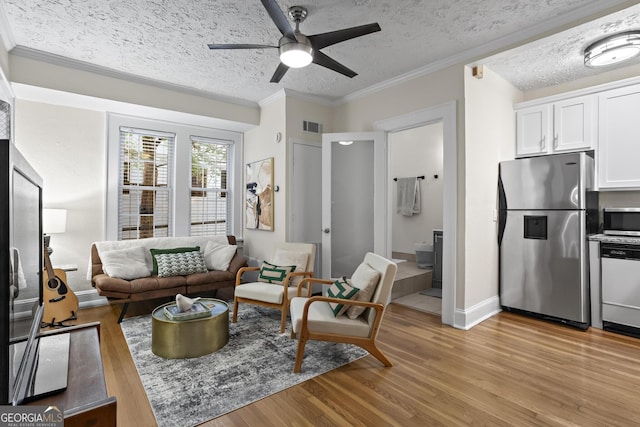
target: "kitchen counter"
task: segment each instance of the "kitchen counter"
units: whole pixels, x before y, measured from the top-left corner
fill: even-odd
[[[628,236],[623,236],[600,234],[595,234],[587,236],[588,240],[602,242],[611,243],[632,244],[636,244],[640,245],[640,237]]]

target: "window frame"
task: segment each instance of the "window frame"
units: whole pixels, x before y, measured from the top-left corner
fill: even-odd
[[[193,176],[192,172],[191,175],[189,191],[192,198],[194,197],[194,192],[199,192],[203,193],[204,198],[208,192],[216,193],[220,193],[222,198],[227,198],[226,208],[227,230],[229,230],[230,226],[228,218],[232,217],[233,213],[233,208],[232,204],[234,199],[235,194],[231,191],[228,177],[232,164],[231,160],[233,152],[233,144],[228,140],[214,139],[198,135],[191,135],[189,143],[191,148],[190,157],[190,168],[193,168],[193,143],[209,144],[227,147],[227,167],[223,178],[226,185],[226,188],[209,188],[193,187]],[[190,203],[190,209],[189,213],[190,221],[189,226],[191,235],[191,230],[193,226],[192,219],[193,211],[192,209],[194,204]],[[228,203],[230,199],[232,203]]]
[[[119,204],[120,128],[124,127],[149,130],[175,134],[175,148],[173,160],[174,175],[170,178],[173,190],[170,202],[170,213],[169,236],[190,236],[191,152],[191,135],[217,140],[230,141],[231,145],[229,162],[230,168],[227,175],[229,192],[232,198],[230,205],[229,230],[237,238],[242,238],[242,194],[241,190],[243,179],[242,171],[243,135],[238,132],[209,128],[201,126],[150,119],[118,114],[107,113],[107,183],[105,219],[105,240],[118,240]]]

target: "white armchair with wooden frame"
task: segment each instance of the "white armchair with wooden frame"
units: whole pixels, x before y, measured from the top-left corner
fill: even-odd
[[[298,286],[302,279],[313,277],[316,248],[316,244],[283,242],[275,245],[273,254],[270,261],[264,261],[262,267],[244,267],[239,269],[236,276],[232,322],[236,323],[240,303],[254,304],[281,310],[281,320],[280,333],[285,332],[286,319],[289,309],[290,300],[297,295],[300,288],[309,297],[312,291],[311,286]],[[242,283],[243,274],[250,271],[258,271],[258,281],[254,282]]]
[[[290,306],[292,328],[291,337],[298,339],[294,372],[301,372],[305,346],[308,340],[328,341],[355,344],[365,349],[387,367],[393,365],[377,346],[376,340],[386,307],[389,301],[398,266],[382,256],[368,252],[350,280],[330,280],[313,278],[303,279],[299,285],[300,295],[292,299]],[[330,285],[326,296],[303,296],[303,291],[311,287],[314,282]],[[353,293],[353,288],[358,289]]]

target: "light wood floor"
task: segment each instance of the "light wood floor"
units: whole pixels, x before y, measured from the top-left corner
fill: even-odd
[[[466,331],[440,325],[439,317],[397,305],[390,304],[379,335],[380,346],[395,365],[385,369],[371,355],[204,424],[208,426],[358,425],[367,426],[485,425],[498,426],[627,426],[640,424],[640,340],[594,329],[585,332],[508,313],[501,313]],[[80,322],[102,320],[101,344],[108,391],[118,398],[118,426],[155,426],[155,420],[117,321],[117,311],[109,307],[98,307],[79,311]]]

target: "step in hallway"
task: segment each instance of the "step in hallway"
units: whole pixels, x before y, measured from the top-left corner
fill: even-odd
[[[398,265],[398,269],[392,292],[392,303],[404,306],[424,312],[441,316],[441,299],[427,294],[434,294],[438,293],[436,289],[432,289],[432,270],[428,269],[418,268],[415,261],[395,259]]]

